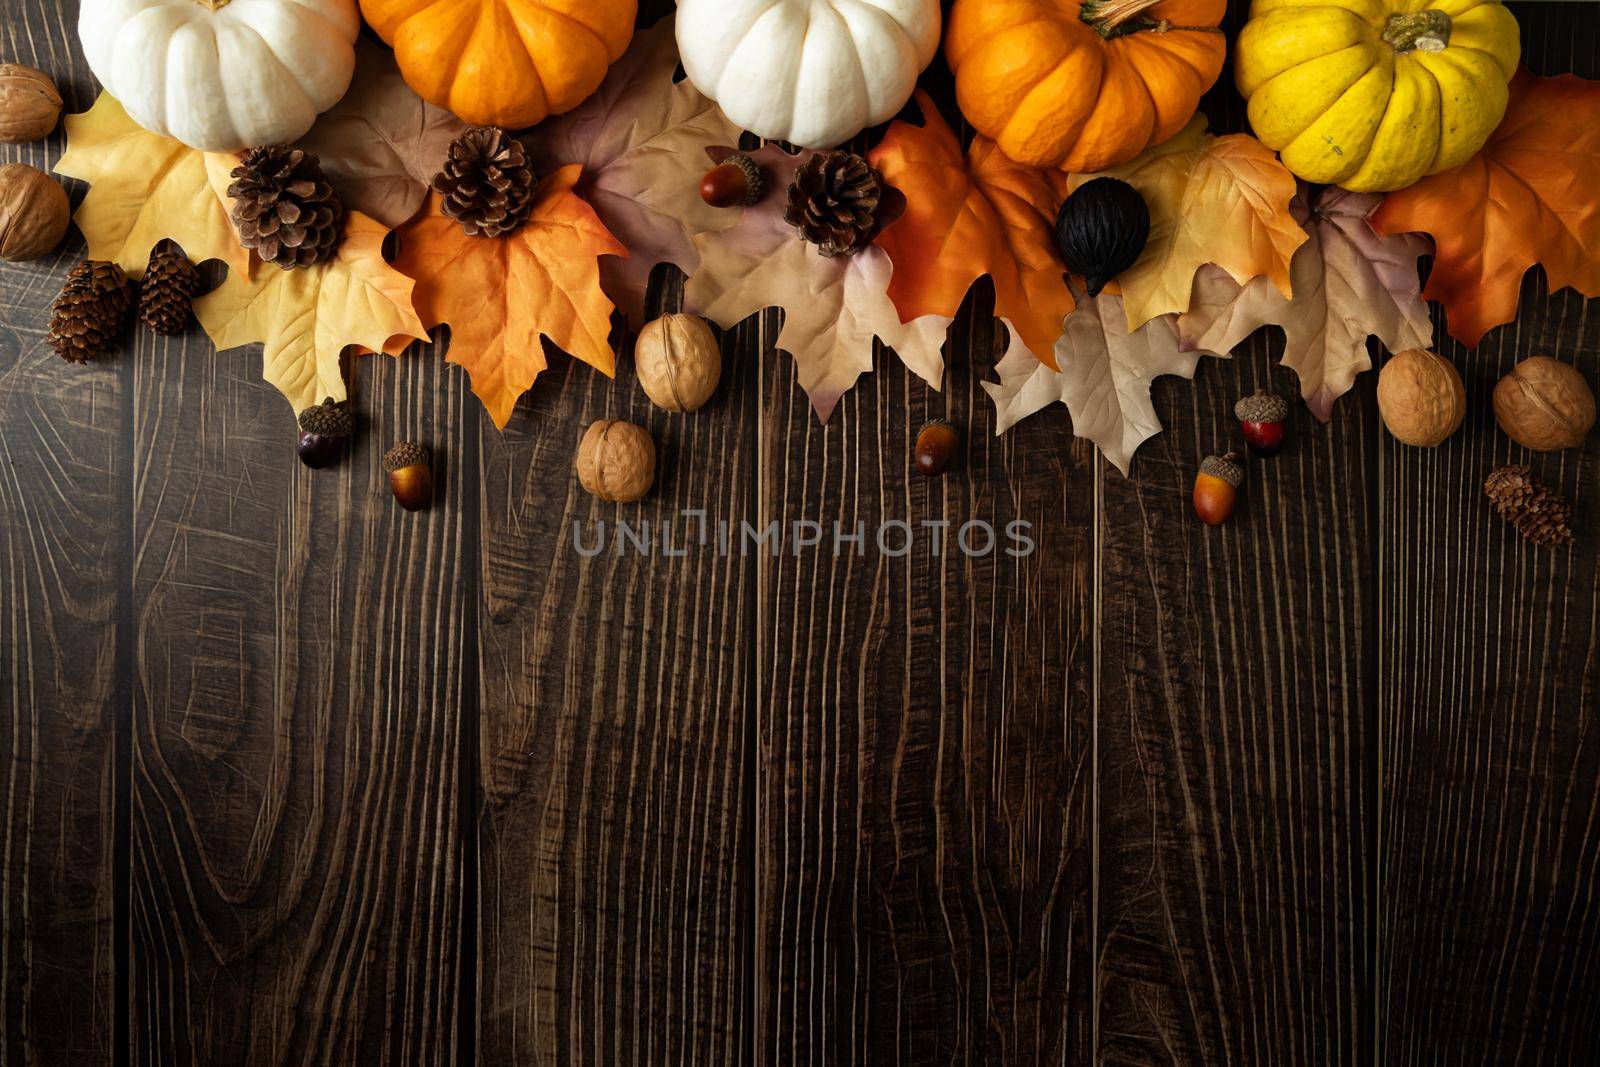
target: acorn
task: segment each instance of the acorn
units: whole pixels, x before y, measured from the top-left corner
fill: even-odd
[[[1238,490],[1244,478],[1244,470],[1238,463],[1238,454],[1230,452],[1223,456],[1208,456],[1202,463],[1193,488],[1193,507],[1200,520],[1210,526],[1220,526],[1230,518],[1236,505]]]
[[[914,449],[914,461],[916,470],[924,476],[933,477],[945,473],[953,462],[960,445],[960,438],[953,425],[943,419],[935,419],[925,424],[919,432]]]
[[[327,398],[319,405],[306,409],[298,416],[299,434],[297,452],[302,463],[310,469],[322,469],[337,462],[354,428],[354,414],[347,404]]]
[[[764,181],[760,167],[747,155],[733,155],[706,173],[700,182],[700,195],[708,205],[720,208],[754,205],[764,192]]]
[[[1237,402],[1234,411],[1251,452],[1257,456],[1272,457],[1280,452],[1285,442],[1288,405],[1281,397],[1275,394],[1260,391]]]
[[[383,460],[393,494],[402,508],[414,512],[424,509],[431,503],[433,486],[428,452],[423,446],[403,441],[389,449]]]

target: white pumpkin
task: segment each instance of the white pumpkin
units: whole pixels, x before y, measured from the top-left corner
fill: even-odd
[[[941,34],[940,0],[679,0],[676,28],[681,60],[690,82],[719,104],[729,119],[755,134],[809,148],[831,148],[866,128],[892,118],[911,97],[917,78],[936,54]]]
[[[338,102],[349,87],[354,67],[354,44],[361,25],[356,0],[81,0],[79,33],[90,67],[107,90],[139,125],[201,150],[222,152],[291,142],[308,131],[318,115]]]

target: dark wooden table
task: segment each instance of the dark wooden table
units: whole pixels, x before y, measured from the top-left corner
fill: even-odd
[[[1493,426],[1489,388],[1521,356],[1548,352],[1600,370],[1600,304],[1527,278],[1521,317],[1470,353],[1441,339],[1469,385],[1467,426],[1437,451],[1403,449],[1381,432],[1369,374],[1323,426],[1297,405],[1287,454],[1255,467],[1241,516],[1218,532],[1191,521],[1186,494],[1197,461],[1233,433],[1232,402],[1260,385],[1295,394],[1275,330],[1154,394],[1165,427],[1122,478],[1051,409],[999,439],[985,394],[999,345],[985,282],[951,332],[943,394],[884,357],[824,427],[813,420],[769,311],[727,335],[725,386],[702,413],[671,418],[647,405],[624,354],[615,382],[561,359],[501,434],[434,349],[354,367],[363,432],[349,463],[314,475],[293,459],[291,414],[249,351],[217,354],[198,332],[172,342],[132,333],[120,355],[81,369],[61,364],[43,343],[48,304],[83,245],[75,236],[53,260],[0,270],[0,972],[0,1062],[10,1065],[419,1064],[1442,1064],[1591,1062],[1600,1043],[1600,584],[1600,439],[1535,465],[1578,502],[1578,546],[1551,553],[1520,544],[1490,513],[1477,487],[1493,465],[1524,458]],[[580,556],[573,531],[624,518],[661,523],[696,507],[735,522],[1031,521],[1039,549],[1028,558],[876,554]],[[663,446],[659,488],[639,507],[603,506],[577,489],[571,465],[580,428],[602,415],[641,421]],[[0,56],[53,71],[79,111],[93,99],[68,0],[1,0]],[[1516,3],[1532,69],[1600,76],[1600,24],[1594,3]],[[399,437],[432,445],[444,475],[437,507],[411,517],[389,500],[378,456]],[[962,462],[941,481],[908,475],[909,439],[931,415],[963,428]],[[1239,128],[1242,108],[1225,88],[1206,105],[1218,127]],[[61,135],[42,146],[0,146],[0,159],[51,163]]]

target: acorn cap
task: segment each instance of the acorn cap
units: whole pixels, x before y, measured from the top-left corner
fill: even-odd
[[[321,404],[302,411],[298,418],[298,425],[302,432],[334,437],[347,437],[352,433],[354,424],[354,414],[347,404],[328,398]]]
[[[1209,456],[1204,459],[1200,468],[1201,473],[1223,480],[1235,488],[1241,486],[1244,476],[1243,467],[1236,462],[1234,452],[1224,456]]]
[[[1258,392],[1237,401],[1234,411],[1236,418],[1243,422],[1266,423],[1280,423],[1286,420],[1288,413],[1287,401],[1274,393]]]
[[[383,461],[386,471],[390,473],[412,466],[425,465],[429,462],[429,452],[422,446],[408,442],[401,442],[389,449],[385,455]]]
[[[765,190],[765,179],[759,166],[751,157],[741,154],[735,154],[724,160],[724,165],[731,165],[739,168],[745,177],[747,190],[743,204],[747,206],[753,205],[760,200]]]

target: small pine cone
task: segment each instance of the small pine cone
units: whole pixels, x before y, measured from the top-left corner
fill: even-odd
[[[1538,545],[1550,547],[1572,543],[1571,505],[1533,475],[1530,468],[1522,466],[1504,466],[1493,471],[1485,481],[1484,490],[1501,517],[1515,526],[1519,534]]]
[[[132,290],[124,271],[114,263],[89,260],[72,268],[54,304],[47,341],[61,358],[70,363],[84,363],[108,350],[121,328],[132,303]]]
[[[431,186],[442,196],[442,213],[459,222],[469,236],[497,237],[513,232],[525,222],[531,211],[537,179],[522,143],[498,127],[477,127],[467,130],[451,144],[444,168],[434,179]]]
[[[836,150],[826,154],[815,154],[800,168],[788,191],[784,220],[796,227],[801,237],[818,246],[823,257],[854,254],[867,246],[876,236],[879,212],[884,196],[882,176],[858,155]]]
[[[141,282],[138,312],[140,320],[153,332],[164,335],[172,335],[182,332],[188,321],[194,297],[200,286],[200,277],[196,268],[175,244],[164,240],[153,251]]]
[[[248,149],[240,158],[240,164],[230,174],[235,180],[227,191],[234,200],[232,216],[243,247],[254,251],[265,261],[287,269],[308,267],[332,257],[342,237],[345,209],[322,170],[317,156],[298,149],[277,146]]]

